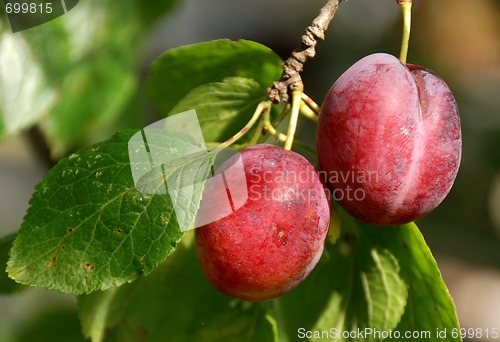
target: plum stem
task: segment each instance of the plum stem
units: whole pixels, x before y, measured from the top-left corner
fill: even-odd
[[[302,93],[302,100],[300,108],[300,113],[305,117],[311,120],[316,123],[318,123],[319,116],[320,112],[320,108],[309,96],[304,93]]]
[[[263,112],[270,110],[271,103],[268,101],[264,101],[259,103],[254,113],[251,118],[247,123],[241,130],[231,137],[219,145],[217,149],[222,149],[228,147],[236,141],[245,135],[254,125],[261,116]]]
[[[264,127],[265,134],[269,134],[276,139],[281,142],[285,142],[287,136],[284,134],[276,130],[272,125],[269,124]]]
[[[278,141],[285,142],[287,138],[288,137],[284,134],[276,130],[276,129],[272,124],[270,120],[270,117],[269,112],[265,112],[263,118],[264,125],[262,133],[263,132],[265,134],[269,133],[271,136],[275,137]]]
[[[320,113],[320,107],[314,100],[304,93],[302,95],[302,100],[314,111],[316,115],[319,115]]]
[[[403,33],[401,49],[400,55],[400,59],[403,64],[406,64],[409,45],[410,34],[411,28],[411,18],[412,0],[396,0],[401,7],[403,15]]]
[[[283,108],[276,118],[271,122],[274,127],[277,127],[283,120],[288,114],[290,110],[290,106],[291,107],[289,103],[286,103],[283,107]]]
[[[298,119],[299,115],[302,95],[302,90],[299,89],[292,92],[292,104],[291,115],[288,127],[287,136],[284,146],[284,149],[291,150],[297,126]]]
[[[262,118],[259,123],[258,123],[255,131],[249,142],[249,146],[251,146],[257,144],[259,140],[262,136],[262,130],[264,127],[264,119],[262,116]],[[263,115],[270,112],[270,105],[263,111]]]
[[[303,100],[300,105],[300,114],[301,114],[306,118],[316,123],[318,123],[318,116]]]
[[[276,130],[272,124],[269,119],[269,117],[265,118],[264,119],[264,125],[263,132],[270,135],[275,138],[279,141],[281,142],[285,142],[287,137],[286,135]],[[312,154],[312,155],[316,155],[316,150],[312,147],[302,142],[295,139],[294,141],[294,145],[299,148]]]
[[[284,62],[284,72],[279,82],[274,82],[271,88],[268,88],[268,94],[269,98],[273,103],[288,102],[290,93],[299,89],[303,89],[303,83],[300,74],[306,61],[315,56],[316,52],[315,48],[318,42],[325,39],[325,32],[334,16],[340,3],[343,0],[329,0],[321,9],[319,14],[313,21],[311,25],[307,27],[303,36],[300,48],[292,52],[291,56]]]

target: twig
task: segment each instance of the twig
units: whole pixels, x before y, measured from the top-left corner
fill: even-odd
[[[268,95],[270,100],[274,103],[279,103],[280,101],[287,102],[291,93],[295,91],[303,92],[303,83],[300,74],[306,61],[310,58],[314,57],[316,53],[315,48],[318,42],[325,39],[325,32],[334,16],[339,5],[342,0],[329,0],[320,11],[319,15],[314,19],[311,25],[307,27],[302,39],[302,43],[300,48],[294,51],[284,64],[284,72],[280,82],[274,82],[272,87],[268,89]]]

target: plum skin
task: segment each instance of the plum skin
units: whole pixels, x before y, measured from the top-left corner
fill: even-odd
[[[439,205],[450,191],[457,174],[461,157],[461,141],[460,120],[456,103],[451,91],[443,80],[427,69],[413,65],[403,65],[395,56],[379,53],[364,57],[347,70],[335,83],[328,92],[321,108],[316,140],[320,168],[325,172],[328,185],[332,190],[343,191],[350,189],[361,191],[363,200],[339,199],[341,206],[354,217],[363,222],[374,225],[397,225],[407,223],[422,217]]]
[[[248,198],[241,208],[218,220],[195,229],[195,239],[198,258],[203,271],[214,288],[228,295],[247,301],[261,301],[271,299],[290,291],[307,277],[319,260],[322,254],[330,220],[330,203],[325,185],[321,180],[315,167],[301,155],[283,148],[265,144],[260,144],[241,150],[241,156],[245,171],[246,182],[241,185],[247,187]],[[199,211],[202,215],[205,208],[213,208],[213,203],[217,203],[219,196],[227,196],[226,189],[205,189]],[[225,162],[215,174],[218,174],[226,169]],[[211,205],[204,205],[205,201],[209,201]]]

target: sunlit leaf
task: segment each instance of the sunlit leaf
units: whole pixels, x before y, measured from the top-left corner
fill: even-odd
[[[174,106],[192,90],[204,84],[222,81],[225,77],[235,77],[252,78],[263,88],[270,87],[273,81],[278,80],[282,73],[281,60],[272,50],[260,44],[251,41],[241,40],[237,41],[223,40],[216,40],[172,49],[166,52],[152,64],[147,84],[148,93],[155,102],[162,117],[170,112]]]
[[[189,92],[170,112],[171,115],[192,109],[196,110],[204,138],[208,142],[221,142],[229,138],[244,127],[253,114],[259,102],[266,100],[266,90],[259,85],[255,80],[236,77],[225,78],[222,82],[211,83],[200,86]]]
[[[83,149],[69,156],[56,165],[45,179],[37,185],[28,210],[12,249],[8,267],[9,276],[19,282],[77,294],[117,286],[135,279],[142,274],[147,274],[171,253],[182,235],[175,217],[173,207],[169,196],[145,194],[137,190],[132,177],[131,167],[140,167],[129,163],[128,144],[133,132],[122,132],[106,141]],[[158,140],[163,139],[165,153],[172,153],[168,149],[171,136],[159,134]],[[178,138],[175,143],[181,157],[183,150]]]
[[[16,133],[35,124],[40,123],[54,157],[60,157],[73,148],[98,140],[110,125],[115,122],[137,90],[140,58],[143,50],[138,42],[146,41],[145,37],[154,22],[173,8],[174,0],[160,1],[150,1],[146,4],[138,0],[125,0],[118,2],[107,0],[95,1],[81,1],[72,10],[56,19],[42,25],[17,33],[11,33],[9,25],[1,25],[0,44],[0,139]]]

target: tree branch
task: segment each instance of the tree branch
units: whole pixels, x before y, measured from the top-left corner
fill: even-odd
[[[302,39],[302,43],[300,48],[294,51],[284,64],[284,72],[280,82],[274,82],[272,87],[268,89],[268,95],[271,101],[275,103],[282,101],[287,102],[291,93],[298,90],[303,91],[303,83],[300,74],[303,70],[303,66],[307,60],[314,57],[316,53],[315,48],[318,42],[325,39],[325,32],[334,16],[340,3],[343,0],[329,0],[320,11],[319,15],[314,19],[311,25],[307,27]]]

